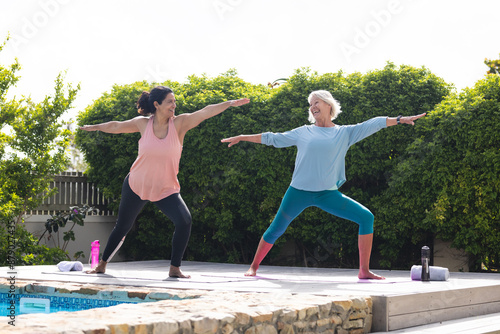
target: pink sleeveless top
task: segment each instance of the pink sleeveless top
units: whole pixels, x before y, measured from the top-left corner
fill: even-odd
[[[138,157],[131,167],[129,177],[129,184],[132,190],[143,200],[158,201],[175,193],[180,192],[180,185],[177,177],[182,148],[172,117],[169,121],[168,135],[163,139],[159,139],[154,133],[153,128],[153,122],[154,116],[150,116],[146,129],[139,142]]]

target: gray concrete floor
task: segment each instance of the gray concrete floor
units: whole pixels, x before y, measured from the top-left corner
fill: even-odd
[[[182,271],[193,276],[189,279],[168,278],[169,261],[163,260],[157,261],[127,262],[109,263],[105,274],[86,274],[82,272],[60,272],[56,266],[32,266],[16,267],[13,271],[5,267],[0,268],[0,277],[6,277],[13,276],[7,272],[14,272],[17,280],[31,280],[82,283],[109,284],[132,286],[154,287],[180,289],[193,289],[254,292],[272,292],[281,291],[289,293],[303,293],[321,295],[369,295],[386,296],[399,295],[477,287],[500,285],[500,274],[466,273],[450,273],[449,281],[435,281],[429,282],[411,281],[410,276],[410,271],[394,271],[372,270],[376,273],[386,277],[385,281],[357,279],[357,270],[349,269],[338,269],[268,266],[261,266],[256,277],[244,277],[249,265],[196,262],[183,261]],[[89,265],[84,265],[85,269],[89,269]]]
[[[196,262],[184,261],[182,267],[183,272],[193,276],[189,279],[168,278],[169,261],[159,260],[157,261],[127,262],[113,262],[108,264],[107,273],[90,275],[82,272],[60,272],[56,266],[33,266],[17,267],[13,270],[6,267],[0,268],[0,277],[8,278],[14,276],[16,280],[38,281],[50,285],[50,282],[65,282],[87,284],[103,284],[157,288],[250,292],[275,292],[322,295],[363,296],[409,296],[427,292],[444,291],[477,287],[500,286],[500,274],[466,273],[451,273],[448,281],[419,282],[410,280],[410,271],[394,271],[372,270],[376,273],[386,277],[384,281],[370,280],[361,280],[357,278],[357,270],[344,269],[311,268],[295,267],[261,266],[256,277],[245,277],[244,274],[249,265]],[[438,330],[442,333],[500,333],[493,329],[484,329],[485,324],[500,324],[500,313],[489,315],[407,329],[390,333],[432,333]],[[84,270],[89,269],[89,265],[84,265]],[[444,328],[451,328],[447,332]]]

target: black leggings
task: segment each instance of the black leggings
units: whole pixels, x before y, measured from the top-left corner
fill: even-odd
[[[181,261],[189,240],[192,220],[191,215],[187,207],[179,193],[176,193],[158,201],[153,202],[169,219],[173,221],[175,228],[172,241],[171,265],[178,267],[181,265]],[[123,182],[121,200],[116,224],[109,238],[103,254],[103,260],[109,262],[121,246],[127,234],[131,229],[139,213],[148,201],[142,199],[130,189],[128,179],[128,175]]]

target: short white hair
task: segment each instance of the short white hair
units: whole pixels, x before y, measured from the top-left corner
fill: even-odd
[[[311,102],[312,98],[316,97],[316,98],[320,99],[325,102],[331,106],[331,112],[330,110],[331,120],[332,120],[336,119],[338,115],[342,112],[341,107],[338,101],[334,98],[333,97],[329,91],[323,90],[318,90],[310,93],[310,94],[308,98],[309,105]],[[311,123],[315,123],[315,119],[312,114],[309,107],[309,120]]]

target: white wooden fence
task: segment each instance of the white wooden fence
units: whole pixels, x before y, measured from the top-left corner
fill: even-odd
[[[50,197],[45,199],[43,203],[38,208],[26,213],[29,215],[49,215],[68,210],[70,206],[82,206],[86,204],[99,210],[97,215],[104,216],[113,216],[114,214],[108,207],[109,200],[105,198],[95,184],[87,182],[87,179],[82,172],[64,172],[54,177],[54,181],[50,185],[50,189],[57,188],[57,193]]]

